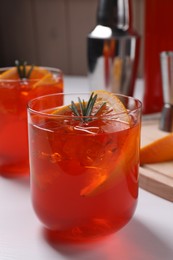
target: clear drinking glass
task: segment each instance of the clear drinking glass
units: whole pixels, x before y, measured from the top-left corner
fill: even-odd
[[[128,223],[134,213],[137,204],[138,194],[138,178],[141,108],[141,102],[131,97],[117,95],[127,110],[120,115],[115,113],[110,115],[102,115],[85,117],[72,115],[68,106],[72,99],[77,105],[79,96],[83,100],[88,100],[90,94],[78,93],[80,94],[66,94],[48,95],[31,100],[28,105],[29,152],[30,158],[31,186],[31,192],[33,207],[37,216],[51,235],[56,237],[56,239],[75,240],[95,239],[116,231]],[[123,122],[122,118],[129,118]]]
[[[1,68],[0,71],[0,126],[1,130],[0,133],[0,174],[6,176],[17,176],[29,174],[28,146],[27,131],[27,103],[29,100],[39,96],[54,93],[59,93],[63,92],[63,76],[62,72],[58,69],[43,67],[34,67],[34,68],[29,79],[25,78],[19,78],[16,67],[9,68]]]

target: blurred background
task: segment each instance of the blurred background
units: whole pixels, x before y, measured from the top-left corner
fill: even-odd
[[[14,59],[26,60],[30,63],[43,66],[58,67],[62,69],[66,75],[87,75],[86,37],[92,31],[96,24],[96,12],[98,0],[7,0],[1,1],[0,24],[0,67],[14,65]],[[143,47],[144,35],[143,31],[144,27],[144,0],[132,0],[133,14],[133,21],[134,27],[142,37],[140,60],[138,72],[138,77],[142,77],[143,73]]]

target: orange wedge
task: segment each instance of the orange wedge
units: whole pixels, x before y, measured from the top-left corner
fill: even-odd
[[[130,121],[127,111],[124,105],[116,95],[110,92],[103,90],[98,90],[93,92],[95,93],[93,94],[97,94],[97,99],[96,104],[97,104],[101,103],[106,102],[106,109],[105,114],[110,114],[111,111],[113,115],[115,112],[118,118],[117,119],[127,123],[131,122]]]
[[[7,70],[0,74],[0,79],[4,79],[5,80],[10,79],[8,80],[12,79],[10,80],[18,79],[19,79],[19,78],[16,67],[12,67],[14,68],[11,68]]]
[[[103,90],[98,90],[93,92],[97,97],[93,110],[93,113],[90,114],[93,115],[98,107],[105,102],[107,104],[104,107],[97,116],[111,115],[115,115],[117,116],[116,119],[124,122],[125,123],[129,124],[130,120],[126,109],[122,102],[120,101],[118,97],[116,97],[113,93]],[[53,81],[53,77],[52,79],[51,75],[44,75],[46,76],[34,85],[34,86],[38,86],[40,83],[41,85],[48,84],[49,82],[52,83]],[[65,114],[71,110],[68,105],[59,108],[52,113],[54,114]],[[79,110],[80,108],[80,107],[79,103],[75,103],[76,106]],[[87,103],[85,100],[85,104]]]
[[[19,79],[19,74],[18,76],[17,68],[15,67],[13,67],[9,69],[0,74],[0,79],[11,80]],[[40,68],[41,67],[35,66],[34,67],[30,76],[30,79],[39,79],[43,78],[46,74],[50,74],[50,72],[48,70]],[[28,65],[27,67],[26,65],[26,71],[30,71],[28,70],[32,67]]]
[[[114,164],[112,168],[108,171],[105,169],[101,169],[97,168],[91,169],[89,169],[93,171],[93,177],[88,185],[81,190],[80,195],[86,197],[94,196],[99,193],[106,190],[107,189],[114,185],[114,180],[122,174],[123,174],[125,166],[127,162],[123,159],[125,154],[121,153],[120,153],[119,157],[115,158],[116,168]],[[96,106],[101,103],[106,102],[106,109],[101,110],[102,114],[100,115],[108,114],[117,115],[117,120],[123,121],[123,122],[127,124],[128,129],[130,120],[126,109],[122,102],[112,93],[102,90],[97,90],[99,91],[94,91],[94,94],[97,94]],[[131,152],[133,149],[134,144],[136,143],[134,139],[130,136],[130,139],[128,136],[124,145],[127,145],[128,148],[126,150],[127,153],[129,152],[128,156],[129,160],[132,160]],[[134,137],[136,138],[136,134]]]
[[[112,166],[105,164],[102,168],[89,166],[86,166],[86,171],[90,177],[89,177],[87,185],[80,190],[80,196],[87,197],[93,196],[100,192],[104,191],[114,185],[115,181],[114,180],[125,173],[125,169],[128,170],[128,166],[134,159],[137,164],[138,157],[138,153],[132,152],[133,151],[137,151],[136,146],[136,141],[137,135],[135,131],[134,134],[129,135],[128,133],[123,135],[122,144],[121,151],[118,156],[118,159],[116,154],[112,160]],[[125,107],[121,101],[112,93],[102,90],[98,90],[93,93],[98,95],[93,109],[93,110],[97,109],[102,103],[106,102],[105,106],[99,111],[100,120],[102,120],[101,117],[105,115],[112,115],[115,120],[123,122],[125,126],[125,130],[129,128],[130,122],[129,116]],[[65,114],[72,113],[69,106],[63,106],[53,111],[53,114]],[[81,109],[79,103],[75,103],[77,109]],[[124,152],[126,152],[127,156],[124,156]]]
[[[42,79],[44,76],[52,74],[47,70],[37,66],[34,66],[34,67],[30,76],[30,79]],[[26,68],[27,72],[29,70],[31,66],[27,66]]]
[[[45,77],[43,77],[37,82],[33,85],[33,88],[35,88],[39,86],[50,85],[57,83],[56,82],[56,81],[53,77],[53,75],[49,72],[48,72],[43,76]]]
[[[140,139],[139,138],[139,133],[138,135],[139,129],[137,128],[133,128],[131,133],[126,138],[123,147],[121,147],[121,151],[118,157],[119,158],[114,158],[114,164],[112,164],[112,167],[109,167],[109,170],[99,169],[98,167],[97,172],[97,174],[93,174],[93,178],[89,185],[85,187],[81,190],[80,195],[84,197],[91,197],[101,193],[111,188],[115,185],[115,180],[121,180],[121,177],[125,175],[124,174],[130,170],[131,164],[136,165],[137,167],[138,163],[139,153],[138,147],[139,139],[137,143],[136,138]]]
[[[173,133],[169,134],[164,137],[158,139],[145,146],[140,149],[140,163],[141,165],[145,164],[156,163],[164,162],[173,160]]]

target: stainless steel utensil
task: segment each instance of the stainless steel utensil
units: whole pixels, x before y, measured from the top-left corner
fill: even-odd
[[[161,75],[162,79],[162,87],[163,93],[164,105],[162,110],[160,123],[159,128],[164,131],[171,132],[173,131],[173,51],[164,51],[160,53]]]

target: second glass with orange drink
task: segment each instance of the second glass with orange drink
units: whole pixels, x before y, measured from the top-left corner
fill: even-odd
[[[16,61],[16,66],[9,68],[1,68],[0,71],[0,129],[1,127],[0,136],[0,174],[6,176],[16,176],[29,174],[28,146],[27,129],[27,112],[26,114],[27,103],[30,99],[47,94],[59,93],[63,93],[63,76],[62,71],[58,69],[28,65],[25,63],[21,64]]]

